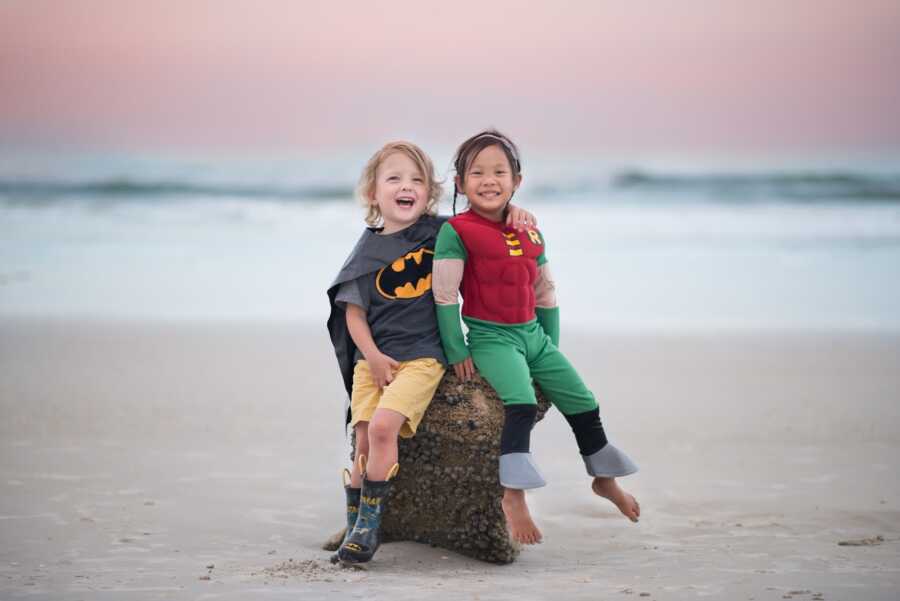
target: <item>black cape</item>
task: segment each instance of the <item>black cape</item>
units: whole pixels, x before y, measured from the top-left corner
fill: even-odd
[[[349,396],[351,395],[355,353],[357,348],[350,335],[346,323],[345,309],[336,304],[335,299],[340,285],[364,275],[377,271],[407,253],[417,249],[436,237],[439,229],[448,218],[424,215],[414,224],[396,234],[388,236],[379,235],[377,228],[369,228],[365,230],[327,291],[330,307],[330,313],[327,323],[328,329],[348,398],[345,402],[346,423],[350,422]]]

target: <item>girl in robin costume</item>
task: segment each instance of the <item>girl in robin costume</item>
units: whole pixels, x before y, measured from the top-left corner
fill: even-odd
[[[522,181],[519,153],[513,142],[496,130],[487,130],[464,141],[455,155],[454,213],[457,193],[467,196],[468,210],[449,219],[441,228],[437,238],[433,267],[433,289],[441,337],[446,357],[458,376],[468,380],[476,369],[494,388],[504,403],[505,419],[501,437],[500,482],[504,490],[502,505],[512,539],[527,544],[539,543],[542,535],[530,516],[523,491],[546,485],[530,452],[530,436],[537,410],[532,378],[569,422],[592,484],[593,493],[611,500],[627,518],[637,522],[640,510],[636,499],[618,486],[615,478],[636,472],[636,464],[607,440],[596,400],[559,348],[559,310],[545,249],[543,234],[533,227],[521,233],[508,228],[504,222],[510,200]],[[468,327],[468,346],[461,330],[459,297],[462,293],[462,319]]]
[[[434,216],[441,189],[429,157],[417,146],[408,142],[391,142],[375,153],[365,167],[357,191],[367,211],[367,227],[327,292],[331,306],[328,327],[350,402],[345,414],[357,437],[353,470],[344,470],[344,483],[347,502],[347,535],[333,560],[357,563],[370,561],[380,543],[380,523],[389,495],[392,478],[399,471],[397,437],[412,437],[444,373],[446,364],[435,314],[431,271],[436,235],[446,218]],[[511,209],[507,221],[510,225],[533,226],[534,216],[520,209]]]

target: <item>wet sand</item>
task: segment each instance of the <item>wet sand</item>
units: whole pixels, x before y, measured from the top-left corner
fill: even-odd
[[[708,334],[686,335],[572,334],[563,326],[563,346],[597,395],[611,439],[637,459],[642,471],[622,482],[643,504],[640,524],[630,524],[608,504],[593,497],[563,418],[552,411],[535,431],[533,449],[548,479],[548,486],[528,496],[546,539],[509,566],[488,565],[418,543],[388,543],[365,570],[332,567],[319,545],[343,523],[339,473],[346,451],[341,420],[342,389],[324,329],[296,324],[194,324],[3,321],[0,332],[0,599],[229,599],[268,598],[477,599],[900,599],[900,485],[896,465],[900,450],[900,337],[874,334]]]

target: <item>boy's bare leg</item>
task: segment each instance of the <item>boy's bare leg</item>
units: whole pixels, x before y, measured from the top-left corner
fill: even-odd
[[[373,415],[368,427],[369,456],[366,470],[368,479],[372,481],[383,481],[387,476],[389,471],[398,460],[398,436],[401,428],[407,418],[399,412],[393,410],[378,408]]]
[[[533,521],[526,503],[525,490],[505,488],[501,504],[505,515],[509,532],[512,539],[523,544],[533,544],[540,543],[542,539],[542,534]]]
[[[609,500],[628,518],[633,522],[638,522],[640,514],[640,506],[634,496],[621,489],[615,479],[610,477],[595,477],[592,482],[592,489],[594,493]]]
[[[358,422],[354,427],[356,439],[355,446],[355,454],[353,464],[350,471],[351,475],[350,486],[354,488],[360,488],[362,479],[359,467],[359,457],[364,456],[368,457],[369,453],[369,449],[368,430],[369,422]]]

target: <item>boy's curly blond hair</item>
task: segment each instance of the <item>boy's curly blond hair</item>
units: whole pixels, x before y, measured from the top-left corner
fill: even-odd
[[[369,226],[378,227],[383,219],[378,205],[371,203],[375,193],[377,169],[388,156],[397,152],[402,153],[413,161],[425,177],[428,196],[425,212],[431,215],[436,215],[438,201],[442,193],[442,184],[436,179],[432,161],[424,151],[415,144],[405,141],[394,141],[386,144],[373,155],[365,165],[359,180],[356,192],[363,207],[368,210],[364,220]]]

